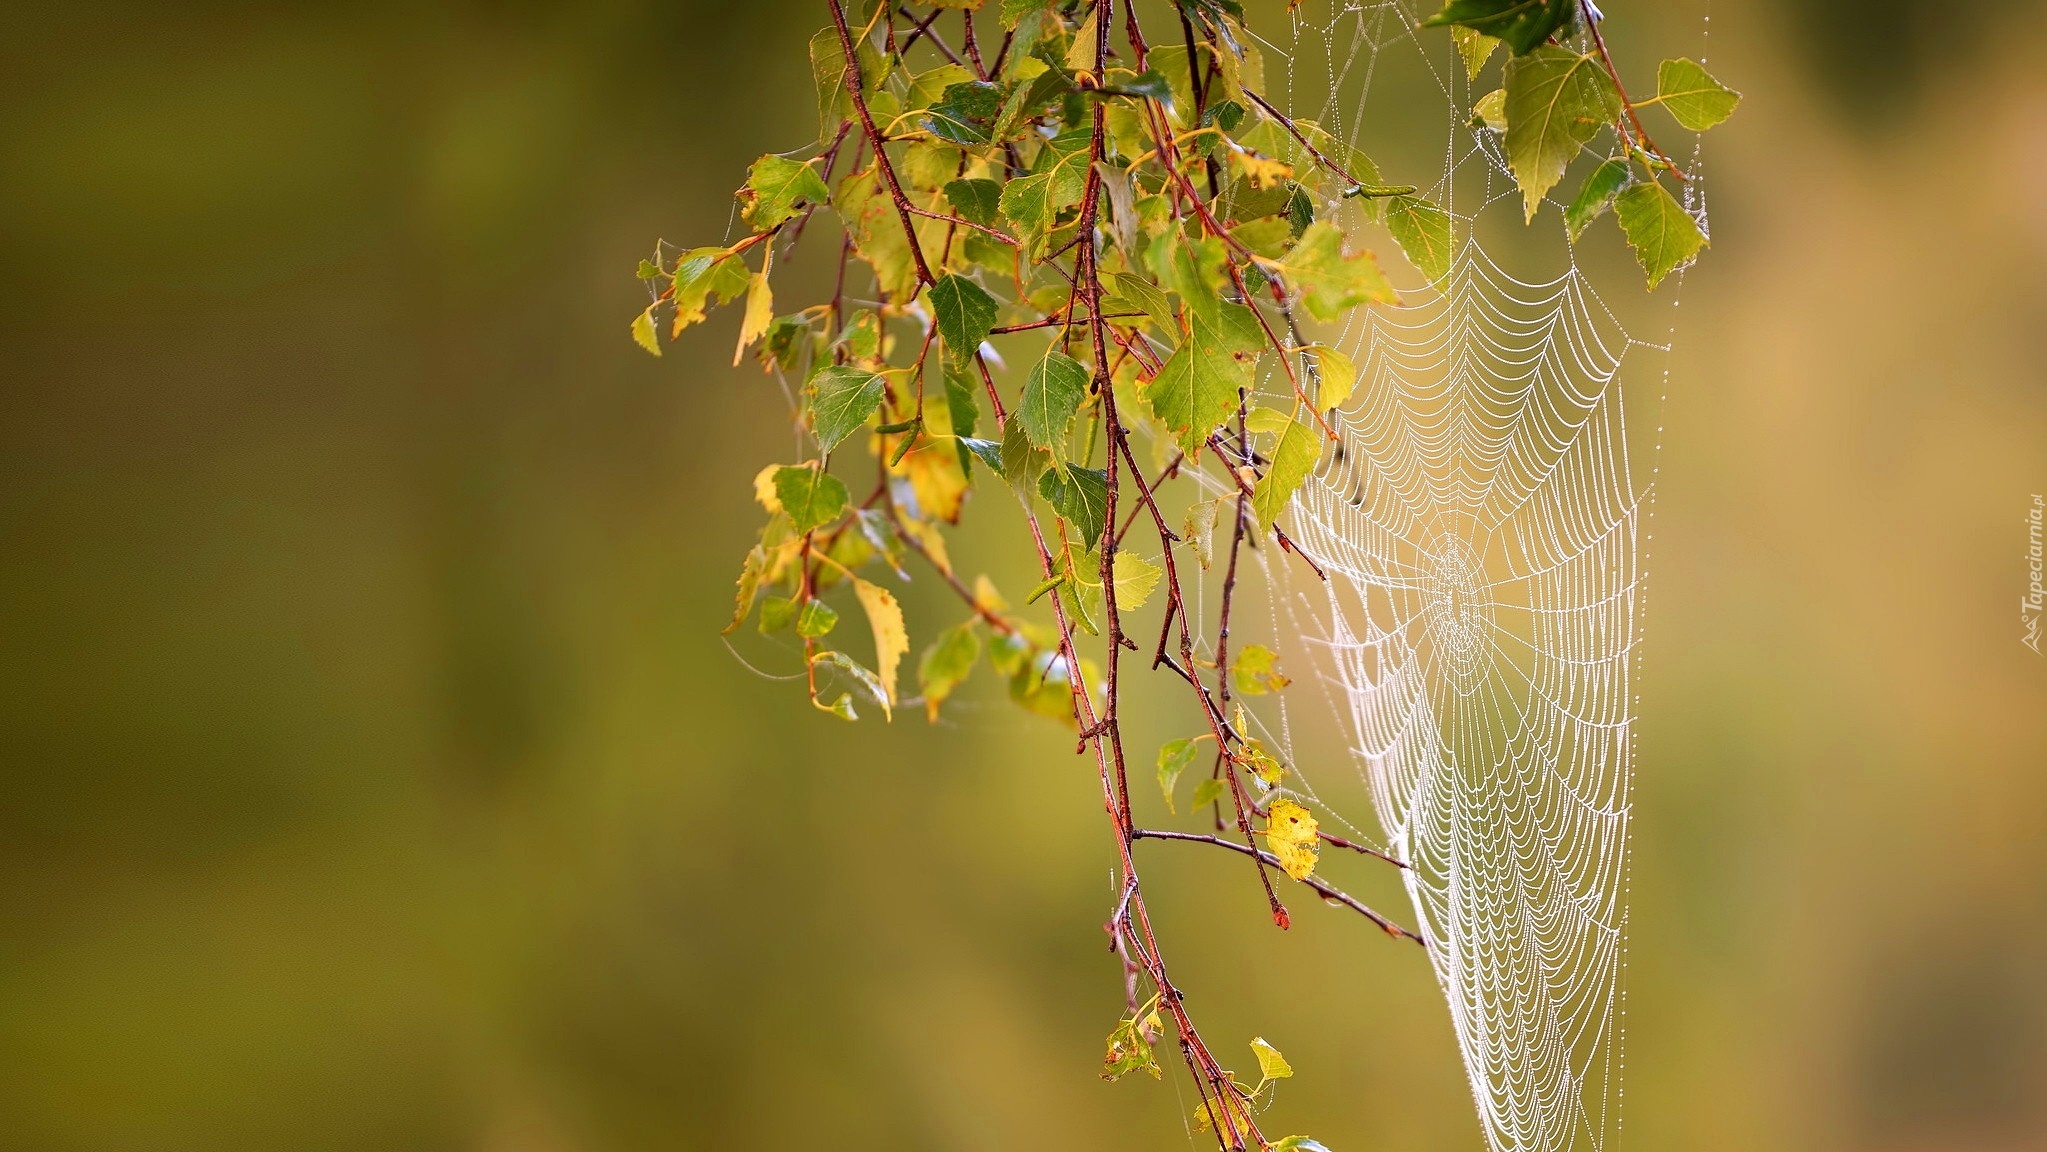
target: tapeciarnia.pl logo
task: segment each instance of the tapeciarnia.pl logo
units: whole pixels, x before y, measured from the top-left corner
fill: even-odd
[[[2043,589],[2043,513],[2047,513],[2047,499],[2040,494],[2033,494],[2027,517],[2029,545],[2027,556],[2030,576],[2028,588],[2021,605],[2022,642],[2038,654],[2042,654],[2041,643],[2043,608],[2047,608],[2047,589]]]

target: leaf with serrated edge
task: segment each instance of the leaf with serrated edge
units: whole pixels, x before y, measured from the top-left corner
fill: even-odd
[[[1015,415],[1034,445],[1054,451],[1062,449],[1070,426],[1087,389],[1090,377],[1089,368],[1054,348],[1030,371]]]
[[[1262,528],[1268,532],[1320,458],[1321,441],[1316,428],[1310,423],[1291,419],[1285,413],[1269,408],[1259,408],[1250,413],[1247,422],[1251,431],[1277,435],[1276,443],[1267,454],[1270,463],[1254,487],[1252,505]]]
[[[1517,55],[1527,53],[1558,32],[1567,29],[1575,17],[1577,0],[1449,0],[1444,9],[1424,22],[1425,26],[1458,25],[1502,39]]]
[[[777,498],[797,533],[807,533],[824,524],[834,521],[841,515],[849,498],[847,490],[841,481],[811,465],[783,466],[775,472],[774,483]]]
[[[936,326],[949,354],[957,362],[969,362],[993,328],[998,309],[995,300],[975,282],[953,273],[940,278],[929,290],[929,298],[934,312]]]
[[[762,156],[751,166],[746,186],[737,194],[742,204],[742,215],[755,232],[764,231],[782,223],[794,215],[799,202],[822,203],[829,201],[829,193],[817,172],[810,164],[770,154]]]
[[[1525,216],[1532,218],[1544,196],[1561,178],[1584,144],[1621,114],[1621,101],[1610,79],[1593,57],[1557,47],[1541,47],[1509,61],[1505,74],[1507,128],[1504,142],[1511,168],[1524,196]]]
[[[1261,1037],[1252,1039],[1250,1045],[1258,1061],[1262,1075],[1266,1080],[1290,1077],[1294,1074],[1291,1066],[1277,1049]]]
[[[852,580],[856,596],[869,620],[876,648],[876,664],[881,685],[891,706],[896,702],[896,678],[901,658],[910,649],[903,614],[898,601],[887,589],[856,577]]]
[[[1155,378],[1139,389],[1160,421],[1168,427],[1183,450],[1192,455],[1239,405],[1239,390],[1250,387],[1259,350],[1264,339],[1255,317],[1244,304],[1222,303],[1214,327],[1198,315],[1191,317],[1192,334],[1172,355]]]
[[[885,389],[885,379],[879,374],[850,365],[832,365],[823,367],[813,374],[808,385],[813,430],[822,452],[830,452],[849,435],[863,425],[880,405]]]
[[[1697,63],[1687,58],[1664,60],[1659,67],[1656,101],[1661,103],[1682,126],[1693,131],[1705,131],[1726,120],[1733,112],[1741,99],[1740,94],[1722,84]]]
[[[1297,881],[1304,880],[1314,871],[1319,851],[1318,822],[1308,810],[1293,800],[1281,798],[1274,801],[1268,809],[1265,834],[1274,856],[1288,875]]]
[[[1315,401],[1316,408],[1325,414],[1339,407],[1352,395],[1357,379],[1357,370],[1350,356],[1330,346],[1315,343],[1306,349],[1312,354],[1319,386]]]
[[[1628,164],[1622,159],[1608,159],[1591,172],[1565,211],[1566,228],[1574,242],[1580,237],[1587,226],[1610,207],[1614,199],[1627,184],[1631,175]]]
[[[1689,263],[1709,243],[1696,221],[1658,182],[1649,181],[1635,185],[1619,195],[1615,202],[1615,211],[1628,240],[1647,276],[1649,288],[1653,289],[1671,272]]]
[[[1453,218],[1447,212],[1427,200],[1404,195],[1389,198],[1385,212],[1386,227],[1412,263],[1432,282],[1439,281],[1449,273],[1454,254]]]
[[[1120,550],[1115,553],[1112,572],[1119,610],[1140,609],[1149,598],[1161,578],[1161,569],[1150,561],[1127,550]]]

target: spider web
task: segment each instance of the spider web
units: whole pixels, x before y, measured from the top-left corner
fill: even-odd
[[[1635,664],[1645,608],[1644,549],[1656,450],[1627,420],[1627,391],[1664,384],[1677,287],[1648,298],[1632,265],[1597,265],[1617,290],[1637,297],[1626,325],[1580,265],[1552,203],[1528,226],[1497,135],[1471,122],[1472,89],[1444,31],[1419,31],[1413,3],[1311,3],[1296,13],[1291,48],[1259,43],[1287,110],[1378,156],[1378,141],[1357,139],[1374,82],[1398,93],[1373,112],[1428,125],[1412,102],[1433,97],[1449,130],[1439,180],[1421,191],[1454,216],[1456,258],[1443,281],[1402,287],[1402,305],[1355,310],[1330,341],[1354,359],[1360,376],[1352,401],[1332,417],[1340,440],[1282,520],[1326,580],[1268,548],[1259,555],[1273,590],[1275,636],[1307,638],[1318,651],[1328,710],[1341,721],[1387,847],[1412,866],[1402,874],[1448,1005],[1488,1145],[1499,1152],[1603,1148],[1620,1126]],[[1283,705],[1275,738],[1302,764]],[[1695,150],[1686,206],[1703,215]],[[1662,322],[1661,344],[1629,336]],[[1296,786],[1344,819],[1305,779]],[[1370,210],[1355,203],[1327,206],[1357,216]]]

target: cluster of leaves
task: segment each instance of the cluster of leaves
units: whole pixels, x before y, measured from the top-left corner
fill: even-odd
[[[1662,177],[1688,178],[1655,144],[1641,122],[1639,111],[1659,104],[1679,126],[1698,133],[1730,117],[1741,98],[1694,61],[1683,58],[1664,60],[1658,68],[1656,96],[1642,101],[1629,100],[1594,20],[1587,18],[1579,0],[1453,0],[1427,23],[1449,26],[1470,79],[1476,82],[1502,44],[1510,51],[1498,86],[1474,104],[1475,120],[1499,136],[1530,219],[1583,153],[1599,157],[1563,211],[1573,241],[1611,208],[1652,289],[1672,272],[1690,263],[1709,242],[1699,222],[1664,185]],[[1581,27],[1588,51],[1568,45]]]
[[[1068,725],[1097,757],[1126,885],[1108,929],[1127,971],[1128,1013],[1111,1034],[1105,1076],[1158,1070],[1152,1047],[1169,1026],[1202,1094],[1196,1120],[1226,1148],[1320,1149],[1304,1136],[1267,1141],[1252,1110],[1292,1068],[1262,1039],[1252,1044],[1264,1076],[1248,1090],[1206,1049],[1166,974],[1136,877],[1131,846],[1147,837],[1209,842],[1251,857],[1276,923],[1288,924],[1268,867],[1397,929],[1316,875],[1321,845],[1340,844],[1285,787],[1286,765],[1251,734],[1241,700],[1286,688],[1275,651],[1256,645],[1229,652],[1228,622],[1240,549],[1269,540],[1290,551],[1285,510],[1334,437],[1325,416],[1350,396],[1358,374],[1349,359],[1303,329],[1397,297],[1365,235],[1382,235],[1431,281],[1450,272],[1454,220],[1410,185],[1386,183],[1371,159],[1313,122],[1288,118],[1265,97],[1263,63],[1236,0],[1175,0],[1177,37],[1150,44],[1133,7],[1110,0],[824,1],[833,20],[809,40],[821,129],[812,156],[762,155],[737,194],[748,235],[726,246],[659,250],[639,267],[654,299],[631,323],[632,338],[655,355],[716,306],[743,300],[736,354],[800,384],[793,415],[814,453],[760,470],[753,491],[767,519],[743,562],[731,624],[795,638],[813,705],[843,719],[916,703],[932,721],[979,666],[990,667],[1020,706]],[[1654,281],[1697,251],[1704,237],[1658,182],[1671,169],[1637,127],[1609,69],[1553,40],[1569,36],[1574,4],[1456,0],[1444,14],[1475,77],[1502,40],[1513,49],[1502,90],[1480,102],[1534,208],[1598,131],[1611,129],[1622,151],[1597,169],[1568,213],[1574,234],[1611,204]],[[1199,734],[1167,743],[1156,760],[1165,807],[1175,811],[1180,776],[1205,759],[1190,805],[1210,813],[1215,835],[1153,832],[1134,823],[1118,710],[1118,672],[1135,612],[1158,610],[1152,662],[1187,683]],[[976,487],[1014,494],[1024,512],[1041,579],[1016,606],[987,578],[956,573],[946,543]],[[780,312],[771,277],[818,220],[836,265],[830,299]],[[906,580],[911,563],[926,565],[960,598],[958,614],[934,628],[905,682],[912,637],[889,579]],[[1657,100],[1688,124],[1724,118],[1733,96],[1676,60]],[[1218,580],[1216,642],[1197,642],[1190,589]],[[842,641],[848,599],[867,621],[872,657]],[[1171,491],[1196,490],[1177,517],[1163,510]],[[1124,543],[1140,519],[1157,553]]]

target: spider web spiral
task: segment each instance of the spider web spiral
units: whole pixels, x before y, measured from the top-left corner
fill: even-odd
[[[1410,4],[1335,4],[1299,15],[1292,52],[1281,51],[1291,114],[1312,118],[1354,144],[1369,90],[1390,66],[1439,89],[1452,141],[1430,198],[1452,211],[1458,243],[1449,273],[1435,284],[1405,289],[1400,307],[1358,309],[1334,341],[1359,368],[1353,402],[1332,416],[1340,440],[1288,511],[1289,531],[1327,577],[1317,581],[1268,556],[1278,631],[1318,642],[1328,689],[1389,848],[1412,866],[1402,874],[1446,998],[1488,1144],[1497,1152],[1603,1149],[1619,1125],[1636,657],[1644,612],[1643,539],[1654,487],[1636,467],[1622,379],[1661,379],[1641,358],[1669,347],[1632,338],[1578,263],[1554,204],[1529,229],[1497,136],[1471,123],[1472,97],[1446,38],[1422,44]],[[1686,205],[1703,212],[1695,182]]]

